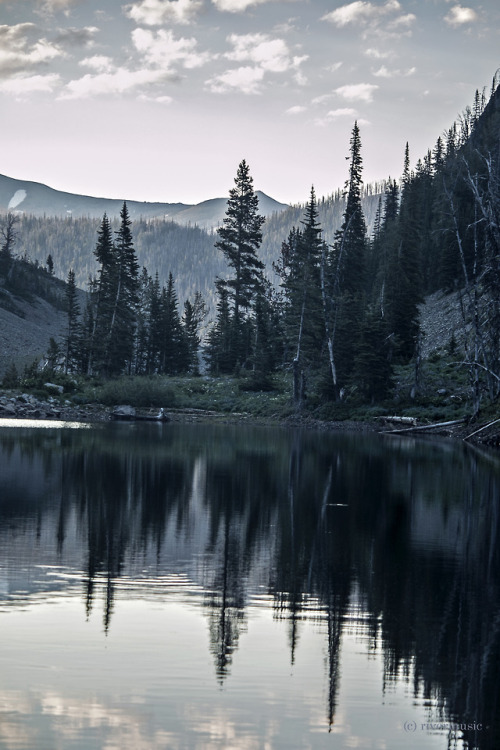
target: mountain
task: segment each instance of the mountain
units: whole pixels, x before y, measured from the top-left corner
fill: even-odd
[[[126,200],[131,220],[159,218],[173,220],[182,225],[196,225],[205,229],[216,227],[223,219],[227,205],[226,198],[216,198],[194,205],[179,203],[144,202],[130,201],[125,198],[111,199],[74,194],[56,190],[41,183],[16,179],[0,174],[0,212],[11,210],[24,214],[38,217],[77,218],[85,217],[101,219],[105,212],[111,219],[118,217],[124,200]],[[288,207],[281,203],[258,191],[261,213],[267,217]]]
[[[221,224],[225,215],[227,207],[227,199],[223,198],[215,198],[203,202],[193,206],[190,206],[180,211],[175,215],[174,220],[183,225],[195,225],[203,229],[210,230]],[[267,218],[285,211],[289,208],[286,204],[281,203],[270,197],[261,191],[256,191],[259,201],[259,213]]]
[[[15,364],[19,371],[44,355],[48,350],[51,337],[59,341],[65,336],[67,328],[66,297],[66,283],[50,274],[44,269],[22,259],[14,259],[11,264],[5,265],[5,261],[0,262],[0,379],[11,364]],[[78,290],[78,301],[80,308],[84,309],[87,297],[86,293]]]

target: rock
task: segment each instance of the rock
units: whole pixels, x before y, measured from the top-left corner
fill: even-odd
[[[0,414],[4,415],[5,416],[14,416],[17,414],[17,410],[14,404],[10,403],[6,403],[8,404],[4,404],[0,405]]]
[[[63,386],[47,382],[48,383],[44,383],[44,387],[48,389],[52,389],[57,391],[57,392],[61,394],[65,391]]]
[[[122,419],[133,418],[136,416],[136,412],[135,408],[129,405],[119,405],[114,408],[111,415],[115,418]]]

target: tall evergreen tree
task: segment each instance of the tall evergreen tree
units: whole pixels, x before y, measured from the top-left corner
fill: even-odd
[[[161,301],[162,335],[161,372],[168,375],[174,375],[188,370],[189,362],[188,347],[184,330],[181,324],[178,308],[178,301],[172,273],[169,274],[167,287],[162,290]]]
[[[352,383],[356,350],[360,340],[366,297],[366,225],[362,207],[362,168],[361,141],[357,121],[354,125],[350,142],[349,177],[346,183],[346,205],[342,225],[336,234],[330,265],[329,281],[332,304],[329,318],[333,320],[329,327],[332,332],[331,365],[334,393],[337,399],[341,394],[341,390]]]
[[[247,327],[245,320],[252,307],[257,293],[262,287],[262,274],[264,266],[258,257],[257,252],[262,240],[261,228],[265,220],[258,212],[258,197],[254,191],[253,182],[247,163],[244,159],[238,167],[234,188],[230,189],[227,209],[223,224],[217,231],[219,238],[214,245],[221,250],[231,270],[231,275],[220,283],[227,288],[232,307],[232,320],[231,367],[243,364],[248,354],[245,344]]]
[[[132,364],[137,320],[137,312],[139,285],[139,267],[133,243],[130,219],[125,201],[119,216],[121,220],[113,248],[112,278],[111,317],[107,338],[106,367],[107,374],[113,375],[121,373],[125,369],[130,370]]]
[[[193,302],[186,300],[184,304],[184,313],[182,321],[187,350],[187,367],[188,371],[195,375],[199,375],[199,364],[198,357],[199,347],[201,342],[200,329],[208,314],[208,310],[206,305],[200,292],[196,292]]]
[[[97,279],[91,279],[89,291],[90,299],[85,314],[84,326],[86,345],[87,374],[91,375],[103,371],[105,365],[107,344],[111,318],[113,294],[114,252],[111,226],[108,217],[104,214],[99,230],[94,254],[99,265]]]
[[[78,370],[81,358],[81,328],[79,320],[80,312],[75,281],[75,276],[74,272],[71,268],[68,274],[66,292],[67,316],[67,331],[65,339],[65,360],[64,369],[66,373]]]
[[[285,297],[285,327],[288,346],[293,368],[293,398],[296,405],[301,405],[306,393],[305,383],[311,371],[318,368],[325,335],[321,283],[321,265],[324,247],[318,216],[318,209],[314,188],[311,188],[310,198],[307,204],[301,230],[292,230],[286,243],[282,247],[282,285]]]
[[[209,332],[207,339],[206,358],[210,371],[214,375],[229,374],[234,368],[231,346],[231,317],[228,291],[221,279],[217,279],[215,283],[218,299],[216,311],[216,319]]]

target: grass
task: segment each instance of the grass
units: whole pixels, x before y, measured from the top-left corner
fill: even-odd
[[[36,371],[34,365],[24,373],[18,388],[28,391],[36,391],[39,397],[51,395],[61,399],[71,398],[74,404],[101,404],[110,407],[125,403],[139,408],[194,409],[224,414],[243,414],[266,419],[281,419],[298,414],[291,400],[291,373],[282,372],[275,375],[270,383],[265,383],[265,390],[255,390],[255,383],[245,377],[175,376],[124,376],[108,381],[91,380],[54,373],[50,376]],[[419,389],[414,399],[409,397],[414,381],[414,368],[412,364],[395,368],[396,387],[391,398],[383,402],[372,404],[363,403],[358,393],[349,390],[346,400],[339,403],[312,393],[299,416],[327,421],[360,420],[370,421],[378,417],[391,415],[410,416],[430,422],[454,420],[470,414],[470,392],[467,368],[458,366],[452,354],[433,355],[421,364]],[[64,386],[64,395],[49,393],[45,385],[47,380]]]

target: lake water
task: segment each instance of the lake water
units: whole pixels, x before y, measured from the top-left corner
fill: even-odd
[[[1,750],[178,750],[433,749],[500,749],[500,548],[499,544],[500,456],[454,443],[370,435],[331,434],[219,425],[117,424],[86,427],[2,422],[0,428],[0,744]]]

